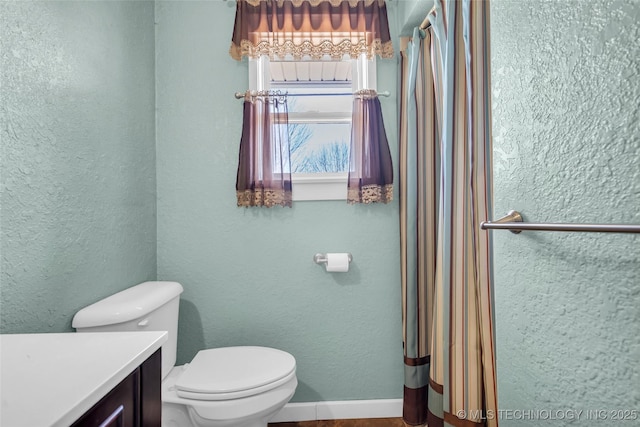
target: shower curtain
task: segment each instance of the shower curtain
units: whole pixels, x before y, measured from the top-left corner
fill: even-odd
[[[489,46],[489,1],[457,0],[437,1],[425,22],[429,22],[426,30],[416,28],[411,39],[402,40],[400,120],[400,212],[405,379],[403,418],[410,425],[429,423],[428,427],[478,425],[497,426],[497,396],[496,385],[491,250],[490,234],[480,229],[480,223],[491,218],[491,132]]]

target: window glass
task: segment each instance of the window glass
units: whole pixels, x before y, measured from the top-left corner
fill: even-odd
[[[348,171],[350,135],[351,127],[350,123],[289,123],[289,135],[292,173],[331,173]]]
[[[350,82],[310,82],[280,83],[272,81],[270,89],[288,93],[289,129],[289,135],[292,173],[326,173],[347,172],[348,168],[351,122],[352,95]]]
[[[288,100],[289,109],[289,113],[308,112],[346,112],[350,113],[352,108],[352,94],[351,85],[337,84],[330,82],[325,83],[304,83],[284,85],[280,85],[276,83],[272,83],[272,89],[284,91],[292,95]]]

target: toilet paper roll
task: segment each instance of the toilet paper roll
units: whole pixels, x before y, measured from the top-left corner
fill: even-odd
[[[327,253],[326,272],[348,272],[349,268],[349,253]]]

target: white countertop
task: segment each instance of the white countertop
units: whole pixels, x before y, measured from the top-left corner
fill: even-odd
[[[167,339],[167,333],[162,331],[149,332],[118,332],[0,335],[0,426],[5,427],[30,427],[69,426],[125,378],[160,347]]]

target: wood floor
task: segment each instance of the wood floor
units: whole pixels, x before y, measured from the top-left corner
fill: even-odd
[[[357,419],[335,420],[325,420],[296,422],[274,423],[267,424],[270,427],[405,427],[405,424],[401,418],[379,418],[377,419]]]

